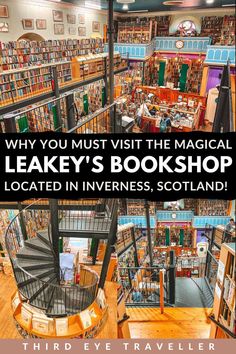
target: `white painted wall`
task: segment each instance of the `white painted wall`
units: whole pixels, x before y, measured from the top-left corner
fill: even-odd
[[[82,38],[86,38],[99,36],[103,36],[103,25],[107,23],[107,16],[106,11],[101,11],[83,8],[68,4],[54,3],[48,1],[38,0],[0,0],[0,4],[6,4],[9,8],[9,19],[0,19],[0,22],[7,22],[9,25],[9,33],[0,33],[0,41],[5,41],[16,40],[24,34],[30,32],[23,29],[22,23],[22,19],[28,18],[33,19],[47,19],[47,30],[36,30],[36,23],[33,32],[40,35],[45,39],[49,39]],[[194,11],[194,16],[192,11],[180,11],[148,13],[140,13],[139,16],[171,15],[172,17],[170,27],[171,33],[175,32],[177,26],[182,20],[191,19],[195,22],[198,31],[200,31],[200,20],[201,16],[209,15],[215,15],[222,16],[226,14],[234,14],[234,10],[225,8],[224,10],[220,9],[208,9],[207,11],[201,10]],[[64,14],[64,23],[65,31],[64,35],[54,35],[54,25],[52,13],[53,9],[58,10],[62,10]],[[83,25],[79,25],[78,20],[78,14],[85,14],[85,25],[87,29],[86,37],[78,37],[78,27]],[[77,21],[76,25],[67,24],[66,14],[75,14],[77,18]],[[100,21],[100,33],[92,33],[92,21]],[[69,35],[69,27],[76,27],[76,35]],[[133,16],[137,16],[137,14],[128,14],[120,15],[122,17]]]
[[[38,34],[45,39],[55,39],[78,38],[86,38],[103,36],[103,25],[107,23],[107,16],[105,11],[100,11],[82,8],[65,4],[55,3],[39,0],[0,0],[0,4],[8,5],[9,9],[9,18],[4,19],[0,17],[0,22],[7,22],[9,25],[9,33],[0,33],[0,41],[7,41],[16,40],[24,34],[30,32]],[[64,14],[64,21],[65,35],[54,35],[54,26],[52,10],[62,10]],[[31,31],[24,30],[22,24],[22,19],[47,19],[47,30],[37,30],[35,25],[35,29]],[[76,14],[76,25],[67,24],[66,14]],[[100,21],[100,33],[96,32],[92,33],[92,21]],[[78,28],[79,26],[88,28],[87,29],[86,37],[78,37]],[[78,14],[85,14],[85,25],[79,25],[78,18]],[[69,27],[76,27],[76,35],[69,35]]]

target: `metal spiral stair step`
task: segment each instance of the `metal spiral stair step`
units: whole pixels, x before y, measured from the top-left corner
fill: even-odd
[[[52,248],[52,245],[49,238],[48,231],[46,230],[41,230],[37,232],[37,238],[46,245],[50,247],[49,248],[53,249]]]
[[[41,260],[39,265],[39,263],[38,260],[32,259],[26,259],[20,258],[17,260],[17,264],[28,272],[35,270],[43,269],[47,269],[52,268],[54,269],[55,265],[54,259],[50,262],[47,260]],[[17,271],[17,265],[15,270]]]
[[[41,252],[46,253],[51,255],[52,254],[52,250],[49,245],[48,245],[42,241],[38,238],[33,238],[35,239],[32,239],[25,241],[24,246],[25,244],[25,247],[33,249]]]
[[[31,305],[39,308],[45,310],[47,310],[48,307],[50,302],[55,288],[55,287],[53,286],[58,284],[58,281],[56,277],[52,280],[51,279],[50,285],[42,292],[38,294],[36,298],[30,301]]]
[[[39,294],[43,292],[46,288],[50,286],[50,283],[56,279],[56,275],[55,273],[50,276],[49,276],[44,279],[44,283],[39,280],[36,282],[29,284],[26,285],[19,289],[20,292],[31,302],[38,297]]]
[[[45,255],[45,253],[38,250],[28,249],[30,248],[24,247],[16,254],[17,259],[21,258],[22,259],[38,260],[51,261],[51,262],[55,260],[54,259],[52,252],[51,255]]]
[[[37,279],[41,279],[42,281],[46,281],[47,277],[53,274],[55,275],[55,270],[52,268],[48,270],[42,269],[38,269],[30,271],[30,273],[33,277],[30,278],[21,282],[18,282],[18,287],[20,288],[25,286],[26,285],[37,281]]]

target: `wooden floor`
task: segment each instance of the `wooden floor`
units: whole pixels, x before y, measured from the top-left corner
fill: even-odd
[[[130,317],[129,322],[129,327],[131,335],[131,338],[141,338],[145,339],[150,338],[176,338],[180,339],[189,338],[193,339],[196,338],[209,338],[210,328],[210,324],[207,318],[212,309],[194,308],[166,308],[163,315],[160,313],[160,309],[148,308],[127,308],[127,313]]]
[[[13,319],[10,299],[16,288],[15,281],[13,277],[8,275],[5,275],[1,273],[0,276],[0,338],[3,339],[9,338],[16,339],[22,339],[22,338],[18,333],[15,326]]]
[[[117,337],[117,287],[118,287],[116,283],[110,282],[106,282],[105,289],[105,293],[107,298],[108,310],[108,318],[102,330],[98,335],[96,338],[111,339],[116,339]]]
[[[192,308],[166,308],[165,312],[162,316],[159,309],[149,308],[128,308],[126,313],[130,316],[129,325],[131,338],[177,338],[181,339],[186,338],[209,338],[210,325],[206,316],[210,313],[211,309]],[[6,275],[0,274],[0,338],[4,339],[8,338],[17,339],[21,338],[16,329],[14,323],[10,303],[10,298],[16,288],[14,278]],[[111,282],[106,282],[105,291],[107,295],[109,308],[108,315],[108,319],[104,327],[97,338],[102,338],[109,339],[116,338],[117,333],[116,322],[117,317],[116,298],[116,284]]]
[[[5,275],[0,272],[0,339],[23,339],[18,333],[15,326],[13,319],[10,300],[12,295],[16,289],[15,281],[13,277]],[[108,315],[108,320],[99,334],[98,338],[110,339],[117,338],[117,330],[116,326],[117,322],[117,313],[116,309],[117,295],[117,284],[110,282],[106,282],[105,288],[105,292],[108,296],[107,295],[107,300],[109,308]]]

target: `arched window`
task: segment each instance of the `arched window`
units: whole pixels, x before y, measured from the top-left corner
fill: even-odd
[[[178,30],[181,34],[181,35],[185,36],[189,36],[196,33],[196,27],[193,21],[189,20],[184,20],[186,21],[182,21],[178,26]]]

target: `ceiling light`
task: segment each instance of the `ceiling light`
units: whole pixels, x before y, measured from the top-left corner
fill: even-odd
[[[135,0],[115,0],[118,2],[116,3],[126,4],[130,4],[135,2]]]
[[[124,10],[128,10],[129,9],[128,4],[123,4],[122,9]]]
[[[100,10],[102,9],[101,6],[100,0],[96,1],[91,1],[93,0],[87,1],[85,0],[85,7],[87,8]]]
[[[134,10],[130,11],[132,10],[128,11],[128,13],[141,13],[150,11],[146,9],[144,10]]]
[[[209,4],[213,4],[215,0],[206,0],[206,3]]]
[[[179,6],[183,4],[185,2],[182,0],[171,0],[169,1],[165,1],[164,0],[163,5],[170,6]]]

